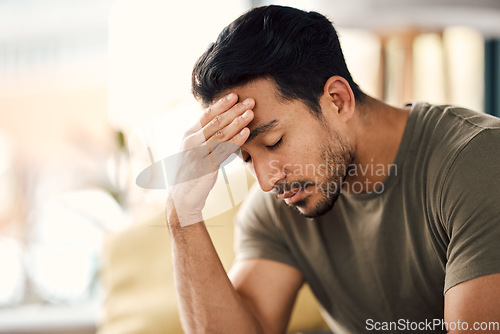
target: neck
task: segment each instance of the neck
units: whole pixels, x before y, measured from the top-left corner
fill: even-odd
[[[383,102],[367,96],[363,104],[356,107],[356,112],[351,121],[350,128],[353,129],[355,157],[351,170],[346,177],[343,191],[350,193],[370,192],[378,189],[391,170],[401,143],[404,131],[408,118],[409,112],[409,108],[398,108],[388,105]]]

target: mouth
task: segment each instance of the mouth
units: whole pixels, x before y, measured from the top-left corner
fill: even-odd
[[[299,201],[305,198],[307,194],[304,188],[299,188],[299,189],[288,191],[278,196],[285,200],[283,201],[288,205],[293,205]]]

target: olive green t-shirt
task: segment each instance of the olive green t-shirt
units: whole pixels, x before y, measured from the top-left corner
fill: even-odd
[[[444,319],[444,293],[456,284],[481,276],[500,272],[500,119],[461,108],[415,103],[411,107],[401,144],[392,168],[377,193],[341,194],[332,210],[319,218],[309,219],[270,194],[254,187],[238,214],[236,221],[236,243],[237,261],[250,258],[262,258],[278,261],[297,268],[303,275],[318,300],[326,321],[335,333],[374,333],[373,326],[374,322],[430,322]],[[440,326],[429,332],[428,327],[418,333],[444,332]],[[391,332],[402,332],[401,327]]]

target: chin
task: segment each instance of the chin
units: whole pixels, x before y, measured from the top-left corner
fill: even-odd
[[[325,196],[315,201],[311,197],[307,197],[295,203],[293,206],[296,210],[304,216],[308,218],[316,218],[321,216],[327,213],[332,210],[339,195],[335,194],[334,196],[327,197]]]

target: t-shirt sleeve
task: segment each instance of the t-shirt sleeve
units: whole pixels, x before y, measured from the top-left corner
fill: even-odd
[[[299,269],[287,245],[283,230],[278,219],[278,206],[270,194],[264,193],[258,187],[254,186],[249,193],[248,197],[242,205],[235,218],[235,243],[236,261],[239,261],[252,258],[258,258],[272,260],[284,263]]]
[[[485,129],[474,137],[457,155],[451,166],[443,183],[441,202],[442,219],[445,225],[449,240],[447,255],[446,271],[444,293],[450,288],[462,282],[482,276],[500,272],[500,129]]]

